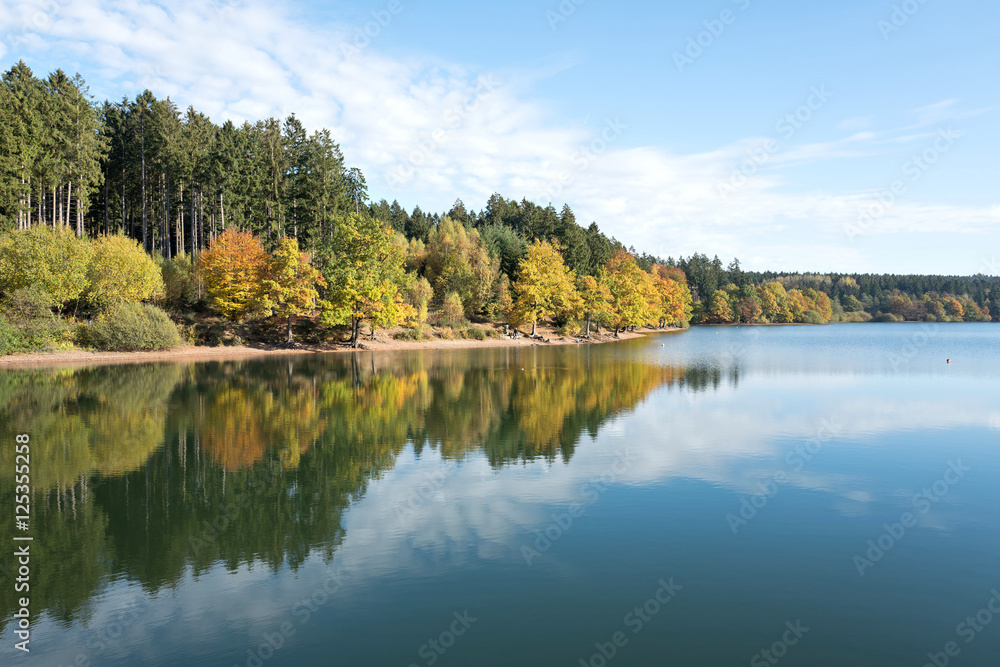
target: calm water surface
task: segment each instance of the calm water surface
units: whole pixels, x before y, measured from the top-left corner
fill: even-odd
[[[289,357],[256,361],[0,371],[0,491],[5,517],[13,514],[13,433],[31,434],[33,482],[31,601],[33,632],[28,656],[13,649],[11,618],[16,611],[11,557],[0,560],[1,665],[438,665],[486,666],[772,665],[997,665],[1000,645],[1000,324],[868,325],[702,328],[603,346]],[[11,549],[14,525],[0,521],[0,539]]]

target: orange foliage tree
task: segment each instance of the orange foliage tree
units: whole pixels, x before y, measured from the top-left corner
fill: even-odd
[[[199,269],[207,291],[215,307],[222,315],[231,320],[238,320],[260,309],[261,284],[269,268],[269,256],[262,246],[258,237],[249,232],[239,232],[231,229],[222,233],[199,257]]]

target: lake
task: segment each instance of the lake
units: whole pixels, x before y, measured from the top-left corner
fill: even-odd
[[[30,530],[22,534],[8,517],[0,525],[0,538],[11,549],[15,535],[31,535],[31,654],[14,650],[14,558],[0,561],[1,662],[5,665],[310,665],[627,666],[812,665],[995,665],[1000,646],[1000,326],[991,324],[865,324],[816,327],[705,327],[605,345],[294,356],[226,362],[0,370],[1,496],[13,515],[14,434],[30,434],[33,492]]]

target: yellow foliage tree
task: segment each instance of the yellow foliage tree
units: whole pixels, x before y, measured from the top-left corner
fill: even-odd
[[[515,300],[514,309],[518,315],[517,320],[532,323],[532,336],[536,335],[537,321],[556,314],[576,314],[584,306],[574,284],[574,273],[566,267],[558,247],[547,241],[534,240],[528,247],[527,254],[519,266],[518,278],[514,284]]]
[[[580,276],[577,281],[577,287],[580,294],[586,319],[585,336],[590,339],[590,327],[593,320],[601,321],[606,318],[609,313],[611,294],[607,286],[603,281],[591,276]]]
[[[326,282],[318,270],[311,266],[308,254],[300,252],[297,240],[293,238],[283,238],[270,261],[265,277],[261,283],[261,310],[268,315],[278,315],[286,318],[287,326],[287,343],[293,343],[292,317],[309,313],[314,309],[318,296],[316,285],[325,286]]]
[[[20,288],[25,288],[35,284],[40,285],[56,304],[62,305],[79,297],[87,287],[87,270],[93,251],[92,245],[88,241],[78,238],[69,230],[55,230],[44,225],[9,233],[0,238],[0,293],[9,294]]]
[[[126,302],[139,302],[162,296],[164,292],[164,284],[160,267],[142,248],[138,242],[122,235],[111,235],[98,238],[93,245],[93,253],[88,268],[88,286],[85,293],[86,300],[96,307],[105,310]]]
[[[618,250],[606,264],[603,281],[611,295],[610,307],[608,317],[618,336],[619,331],[651,322],[655,316],[649,304],[656,298],[651,276],[640,268],[631,254],[624,250]]]
[[[662,328],[670,324],[681,324],[690,320],[693,311],[691,294],[686,282],[683,272],[656,263],[651,270],[656,296],[654,311]]]
[[[769,322],[780,323],[790,323],[794,321],[793,315],[787,292],[781,283],[774,281],[765,284],[757,288],[759,295],[763,314]]]
[[[715,323],[729,323],[733,321],[733,316],[730,298],[728,294],[725,290],[716,290],[711,299],[708,312],[708,316],[709,320]]]

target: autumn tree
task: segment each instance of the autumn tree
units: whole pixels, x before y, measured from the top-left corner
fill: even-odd
[[[655,317],[651,310],[650,303],[656,300],[651,276],[639,267],[632,254],[624,250],[618,250],[605,265],[603,281],[611,296],[608,313],[608,318],[615,330],[616,337],[621,330],[648,323]]]
[[[160,267],[141,247],[137,241],[121,235],[111,235],[98,238],[93,244],[93,254],[88,267],[88,285],[84,295],[88,302],[99,309],[106,310],[123,303],[145,301],[164,294],[164,284]]]
[[[519,268],[517,279],[513,286],[515,296],[514,310],[519,321],[530,321],[532,325],[531,336],[536,335],[537,321],[557,314],[573,314],[580,310],[582,302],[574,284],[574,273],[565,266],[558,247],[547,241],[536,240],[528,246],[527,253]]]
[[[708,310],[706,314],[709,321],[715,323],[729,323],[733,321],[732,309],[729,296],[725,290],[718,289],[714,292],[709,303]]]
[[[37,285],[45,291],[55,304],[61,306],[78,298],[87,287],[87,269],[94,251],[90,242],[78,238],[68,230],[58,230],[42,225],[0,236],[0,293],[10,294],[19,289]]]
[[[429,232],[423,256],[423,273],[434,288],[436,297],[441,301],[448,292],[458,293],[463,303],[465,314],[470,317],[481,317],[489,312],[491,299],[496,295],[496,285],[500,275],[500,261],[489,250],[477,230],[467,228],[446,216]],[[418,246],[410,250],[410,255],[419,250]]]
[[[322,320],[327,325],[349,324],[351,328],[350,345],[357,347],[362,321],[372,321],[373,333],[375,325],[390,326],[399,321],[401,304],[400,287],[404,280],[404,250],[395,241],[391,229],[370,217],[350,214],[345,217],[335,220],[331,236],[323,241],[317,256],[317,263],[327,284],[325,298],[321,300]]]
[[[650,271],[652,277],[656,296],[653,306],[654,313],[661,327],[671,324],[681,324],[689,321],[692,314],[692,298],[682,271],[674,267],[669,267],[659,264],[655,264]]]
[[[814,311],[818,313],[821,319],[825,322],[829,322],[832,317],[832,306],[828,295],[825,293],[812,288],[806,288],[803,293],[810,302]]]
[[[207,292],[215,308],[226,318],[235,321],[259,310],[261,305],[261,286],[267,274],[270,263],[269,256],[262,246],[258,237],[251,233],[229,229],[219,235],[213,244],[198,256],[199,270]]]
[[[287,343],[293,343],[292,317],[309,313],[315,308],[318,296],[316,285],[325,286],[325,282],[320,272],[311,266],[308,253],[301,252],[296,239],[286,237],[280,241],[279,245],[271,258],[264,278],[261,283],[260,306],[265,315],[276,315],[285,317],[287,325]]]
[[[755,288],[751,284],[747,283],[740,287],[732,303],[732,309],[736,320],[741,323],[746,324],[753,324],[758,322],[761,316],[763,311],[759,296]]]
[[[416,310],[416,323],[419,324],[426,321],[428,313],[428,305],[433,295],[433,290],[429,282],[426,278],[408,274],[407,287],[407,302]]]
[[[599,322],[609,314],[610,303],[612,298],[611,293],[604,281],[589,275],[578,276],[577,283],[577,288],[582,300],[582,308],[585,318],[585,337],[590,338],[591,321],[595,320]]]

